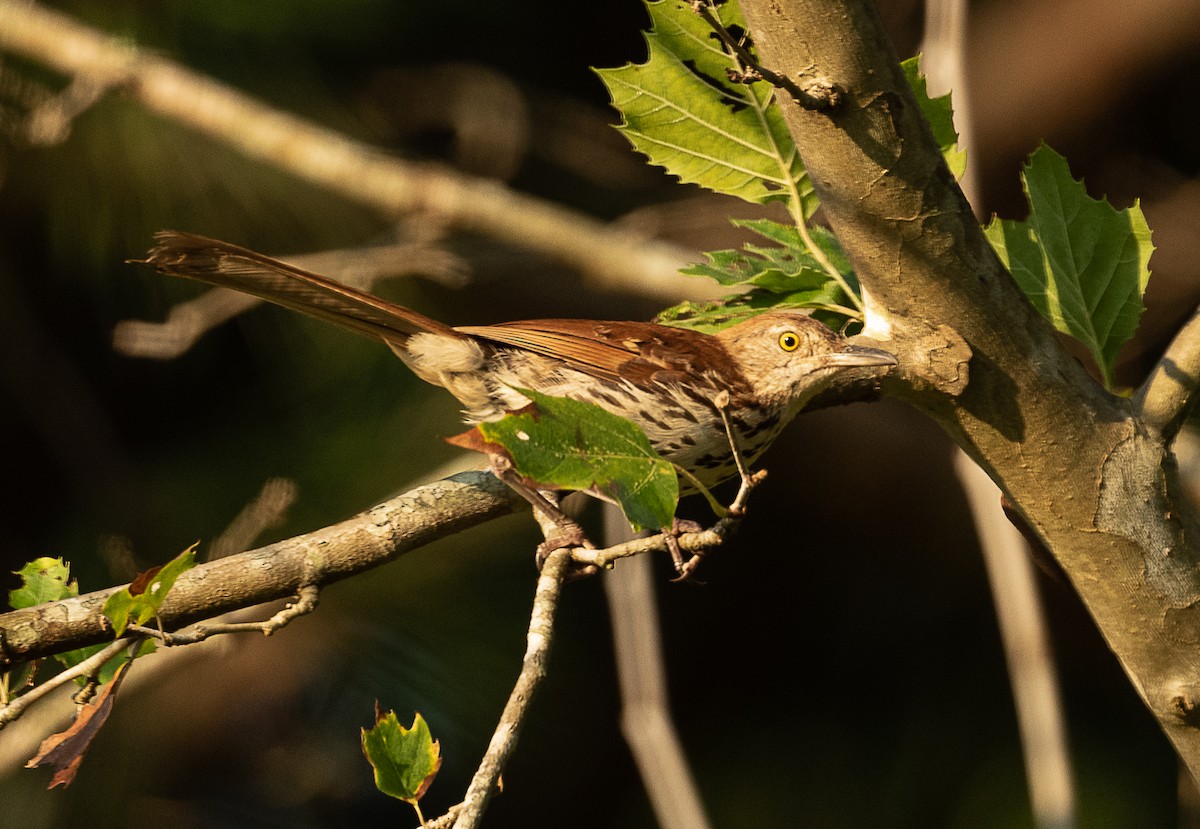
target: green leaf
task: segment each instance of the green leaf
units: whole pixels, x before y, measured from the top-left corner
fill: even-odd
[[[533,401],[533,405],[496,421],[482,423],[450,442],[478,451],[491,452],[501,447],[511,458],[518,473],[539,486],[555,489],[595,490],[617,502],[635,530],[662,528],[671,525],[678,499],[678,479],[673,465],[658,455],[642,430],[636,425],[591,403],[550,396],[522,388],[516,390]],[[482,442],[474,443],[473,435],[481,436]]]
[[[141,574],[128,586],[110,595],[101,611],[113,625],[116,635],[120,637],[130,623],[141,625],[156,617],[162,604],[179,575],[195,566],[195,553],[198,543],[194,543],[186,550],[163,566],[150,569]]]
[[[902,62],[901,66],[918,102],[920,109],[930,125],[934,136],[953,175],[957,178],[961,177],[966,167],[966,154],[958,146],[958,135],[954,126],[950,93],[932,99],[928,96],[926,81],[920,70],[920,56],[916,55]]]
[[[22,578],[22,586],[9,592],[9,603],[15,609],[20,609],[79,595],[78,585],[76,581],[70,579],[70,565],[61,558],[41,557],[30,562],[14,573]]]
[[[61,558],[43,557],[30,562],[14,574],[22,577],[22,587],[10,592],[9,599],[12,606],[17,609],[34,606],[79,595],[78,583],[70,578],[70,565]],[[109,643],[102,643],[53,655],[55,659],[66,668],[70,668],[103,649]],[[118,655],[104,665],[97,675],[98,683],[104,684],[111,680],[120,664],[127,658],[123,655]],[[154,644],[148,641],[143,643],[136,655],[141,656],[154,650]],[[76,684],[83,685],[89,680],[81,677],[76,679]]]
[[[646,35],[648,62],[596,70],[623,119],[620,129],[637,150],[684,181],[759,204],[781,199],[793,202],[808,217],[818,204],[794,143],[776,103],[774,87],[763,81],[748,84],[731,81],[727,72],[745,70],[703,18],[684,0],[660,0],[646,3],[653,27]],[[745,36],[746,26],[736,1],[717,2],[706,0],[708,9],[734,36]]]
[[[374,769],[375,784],[380,791],[390,796],[411,803],[415,808],[441,767],[439,742],[432,739],[428,726],[419,713],[415,714],[412,727],[406,729],[400,723],[394,711],[382,714],[376,705],[376,724],[370,730],[362,728],[361,736],[363,753]]]
[[[1102,372],[1105,385],[1110,388],[1117,351],[1135,333],[1143,309],[1142,298],[1150,275],[1149,260],[1153,250],[1150,231],[1138,202],[1126,210],[1116,210],[1105,200],[1090,199],[1082,182],[1072,178],[1065,158],[1044,145],[1033,153],[1021,176],[1030,206],[1030,217],[1024,222],[995,219],[984,229],[989,240],[1026,295],[1055,328],[1083,342]]]
[[[133,659],[155,652],[157,645],[152,639],[146,638],[138,646],[135,653],[131,656],[126,652],[115,656],[106,662],[96,674],[96,680],[100,686],[110,681],[115,675],[121,664]],[[71,668],[89,658],[110,644],[106,642],[62,653],[55,654],[55,659],[66,668]],[[77,677],[74,682],[81,687],[88,683],[90,677]]]
[[[663,311],[655,319],[661,323],[692,328],[710,333],[772,308],[814,309],[823,322],[836,329],[842,328],[849,318],[850,299],[840,285],[817,261],[796,227],[764,219],[733,222],[738,226],[748,228],[775,245],[746,244],[741,250],[725,250],[707,253],[708,262],[687,267],[682,273],[712,278],[723,285],[749,288],[745,292],[728,296],[718,301],[706,303],[685,302]],[[811,239],[852,288],[858,283],[846,256],[835,236],[822,226],[810,228]]]

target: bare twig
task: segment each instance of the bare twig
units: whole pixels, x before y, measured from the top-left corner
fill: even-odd
[[[1159,430],[1168,441],[1177,433],[1193,404],[1200,381],[1200,311],[1197,311],[1175,336],[1163,355],[1138,391],[1134,401],[1135,409],[1146,424]]]
[[[553,636],[553,625],[561,590],[571,559],[569,551],[564,548],[550,552],[544,563],[538,580],[527,640],[527,649],[520,674],[482,761],[469,787],[463,803],[463,810],[454,824],[455,829],[471,829],[478,826],[488,802],[495,791],[499,777],[514,748],[532,698],[546,674],[546,663]]]
[[[195,625],[181,631],[171,633],[140,625],[128,625],[128,631],[157,639],[167,646],[195,644],[216,635],[238,633],[260,633],[268,637],[297,618],[310,613],[317,607],[319,588],[314,585],[304,585],[299,591],[295,600],[286,604],[281,610],[265,620],[246,622],[221,622]]]
[[[841,102],[842,92],[829,78],[801,76],[800,83],[762,66],[739,39],[733,36],[712,12],[706,0],[693,0],[691,7],[712,29],[743,66],[745,71],[731,74],[731,79],[742,84],[761,80],[787,92],[799,106],[816,111],[828,111],[836,108]]]
[[[466,472],[414,489],[336,525],[250,551],[201,564],[181,575],[159,612],[167,631],[234,610],[296,595],[306,585],[324,585],[379,566],[425,544],[519,509],[523,501],[488,473]],[[116,587],[0,615],[0,668],[109,639],[111,632],[104,624],[100,609]]]
[[[443,815],[425,822],[421,829],[451,829],[462,810],[464,804],[460,803],[449,808]]]
[[[572,548],[570,552],[574,561],[607,569],[611,569],[617,560],[628,557],[653,552],[669,552],[668,532],[664,532],[642,538],[638,538],[603,549],[595,550],[580,548]],[[727,518],[718,521],[712,528],[696,532],[688,532],[677,535],[676,539],[681,549],[694,554],[702,553],[720,546],[738,524],[737,519]]]
[[[20,717],[31,705],[41,699],[55,689],[78,677],[92,676],[107,662],[138,641],[141,636],[128,636],[114,641],[106,647],[84,660],[43,682],[11,701],[0,709],[0,728]]]

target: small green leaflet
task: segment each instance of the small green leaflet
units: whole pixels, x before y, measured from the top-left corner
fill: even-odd
[[[660,0],[646,3],[653,28],[645,35],[649,54],[647,63],[596,70],[624,121],[619,127],[637,150],[681,180],[758,204],[781,199],[796,202],[807,218],[817,207],[816,199],[794,143],[775,100],[775,88],[763,81],[747,84],[731,81],[726,71],[744,71],[706,21],[684,0]],[[712,15],[734,36],[744,36],[746,29],[738,4],[732,0],[719,3],[705,0]]]
[[[122,636],[129,623],[141,625],[156,617],[163,602],[179,575],[195,566],[195,553],[198,543],[194,543],[189,548],[166,564],[141,573],[129,586],[110,595],[101,611],[113,625],[117,637]]]
[[[22,609],[79,595],[78,582],[70,579],[70,565],[61,558],[41,557],[30,562],[14,573],[22,578],[22,586],[9,592],[9,603],[15,609]]]
[[[411,804],[417,811],[419,820],[425,825],[418,803],[439,771],[442,761],[439,742],[432,739],[428,726],[420,714],[416,714],[411,728],[402,727],[394,710],[383,714],[376,703],[376,721],[373,728],[361,730],[362,748],[364,755],[373,768],[376,787],[383,793]]]
[[[663,311],[656,317],[659,323],[692,328],[710,333],[772,308],[796,308],[817,309],[814,315],[833,328],[840,329],[849,318],[850,300],[840,286],[816,261],[795,227],[764,219],[733,222],[737,226],[750,229],[774,244],[768,245],[747,244],[740,250],[725,250],[707,253],[708,262],[684,268],[682,273],[711,278],[723,285],[747,288],[745,292],[728,296],[719,301],[701,304],[686,302]],[[856,287],[857,283],[849,262],[835,236],[823,227],[815,226],[810,229],[811,238],[850,286]]]
[[[956,179],[961,178],[966,166],[966,154],[958,146],[958,135],[954,126],[950,93],[932,99],[928,95],[925,77],[920,73],[920,54],[903,61],[901,65],[909,84],[913,91],[923,115],[930,124],[934,137],[940,148],[949,168]]]
[[[1072,178],[1066,160],[1045,145],[1034,152],[1021,175],[1030,207],[1030,217],[1024,222],[995,219],[985,228],[985,234],[1025,294],[1055,328],[1076,338],[1087,347],[1102,373],[1105,386],[1111,388],[1116,355],[1124,343],[1135,333],[1143,310],[1142,298],[1150,275],[1149,260],[1153,250],[1150,231],[1138,202],[1126,210],[1116,210],[1107,201],[1090,199],[1082,182]]]
[[[70,565],[61,558],[42,557],[28,563],[14,574],[22,577],[22,587],[9,592],[9,601],[13,608],[20,609],[79,596],[78,582],[70,578]],[[71,668],[106,647],[106,642],[56,654],[54,658],[66,668]],[[119,666],[127,660],[124,656],[116,656],[105,664],[95,678],[102,685],[111,680]],[[154,650],[154,643],[146,640],[138,650],[137,657]],[[87,683],[88,678],[80,677],[75,680],[80,687]]]
[[[515,389],[534,403],[497,421],[481,423],[462,435],[449,439],[455,445],[487,453],[503,450],[510,456],[517,472],[540,487],[553,489],[586,490],[594,489],[618,503],[635,530],[670,527],[678,500],[678,481],[674,467],[656,453],[640,427],[595,405],[521,388]]]

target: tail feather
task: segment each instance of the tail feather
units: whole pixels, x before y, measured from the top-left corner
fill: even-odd
[[[461,338],[466,337],[449,326],[401,306],[248,249],[225,242],[179,231],[164,230],[155,234],[156,246],[149,251],[146,259],[131,261],[152,266],[161,273],[197,280],[220,287],[234,289],[401,347],[411,335],[426,332]]]

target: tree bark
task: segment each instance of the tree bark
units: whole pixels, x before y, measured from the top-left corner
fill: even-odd
[[[1063,349],[1048,323],[1027,302],[990,247],[944,162],[903,76],[875,8],[865,0],[741,0],[762,64],[791,78],[822,76],[843,92],[842,105],[830,112],[814,112],[782,99],[783,110],[830,223],[846,249],[869,299],[868,332],[900,354],[902,363],[884,388],[928,413],[991,475],[1064,569],[1134,685],[1194,775],[1200,776],[1200,671],[1196,516],[1181,493],[1168,444],[1161,432],[1138,417],[1130,401],[1108,393]]]
[[[196,566],[178,577],[158,616],[167,631],[229,611],[294,596],[304,586],[323,586],[379,566],[427,543],[522,509],[528,505],[515,492],[486,472],[465,472],[417,488],[337,524],[307,534]],[[106,599],[123,585],[0,615],[0,671],[11,665],[112,639],[113,632],[100,612]]]

